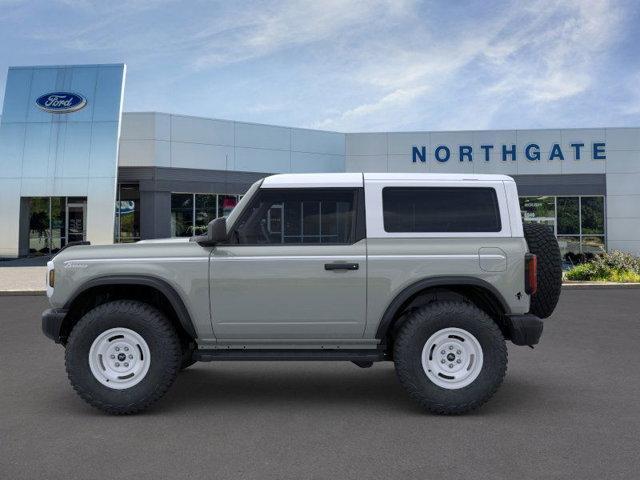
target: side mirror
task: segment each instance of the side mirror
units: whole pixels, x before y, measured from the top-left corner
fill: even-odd
[[[226,241],[227,237],[226,219],[225,217],[221,217],[213,220],[208,224],[208,228],[207,233],[208,241],[214,244],[220,243]]]

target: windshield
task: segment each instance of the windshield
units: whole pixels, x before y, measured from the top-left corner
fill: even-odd
[[[236,221],[242,211],[251,200],[252,198],[258,190],[264,179],[260,179],[251,186],[246,193],[234,208],[228,216],[226,222],[227,228],[227,232],[230,232],[233,225]]]

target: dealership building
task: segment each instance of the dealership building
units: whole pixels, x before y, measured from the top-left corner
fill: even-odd
[[[253,181],[272,173],[327,172],[501,173],[516,178],[524,219],[544,223],[554,230],[564,253],[584,253],[618,249],[640,254],[640,128],[549,129],[434,132],[430,131],[361,133],[335,132],[152,112],[122,112],[126,67],[122,64],[103,65],[12,67],[8,72],[0,128],[0,258],[52,254],[69,242],[87,240],[94,245],[201,233],[211,219],[227,214]],[[301,241],[305,241],[301,224]]]

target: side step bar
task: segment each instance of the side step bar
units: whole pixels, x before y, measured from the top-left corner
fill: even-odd
[[[376,350],[316,350],[312,349],[306,350],[302,349],[298,350],[283,350],[223,349],[212,349],[208,350],[196,350],[193,354],[193,359],[197,361],[339,361],[372,362],[385,360],[385,356],[383,352]]]

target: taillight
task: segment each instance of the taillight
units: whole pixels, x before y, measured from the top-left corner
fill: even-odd
[[[528,252],[525,256],[525,292],[530,295],[536,294],[537,289],[537,256]]]

